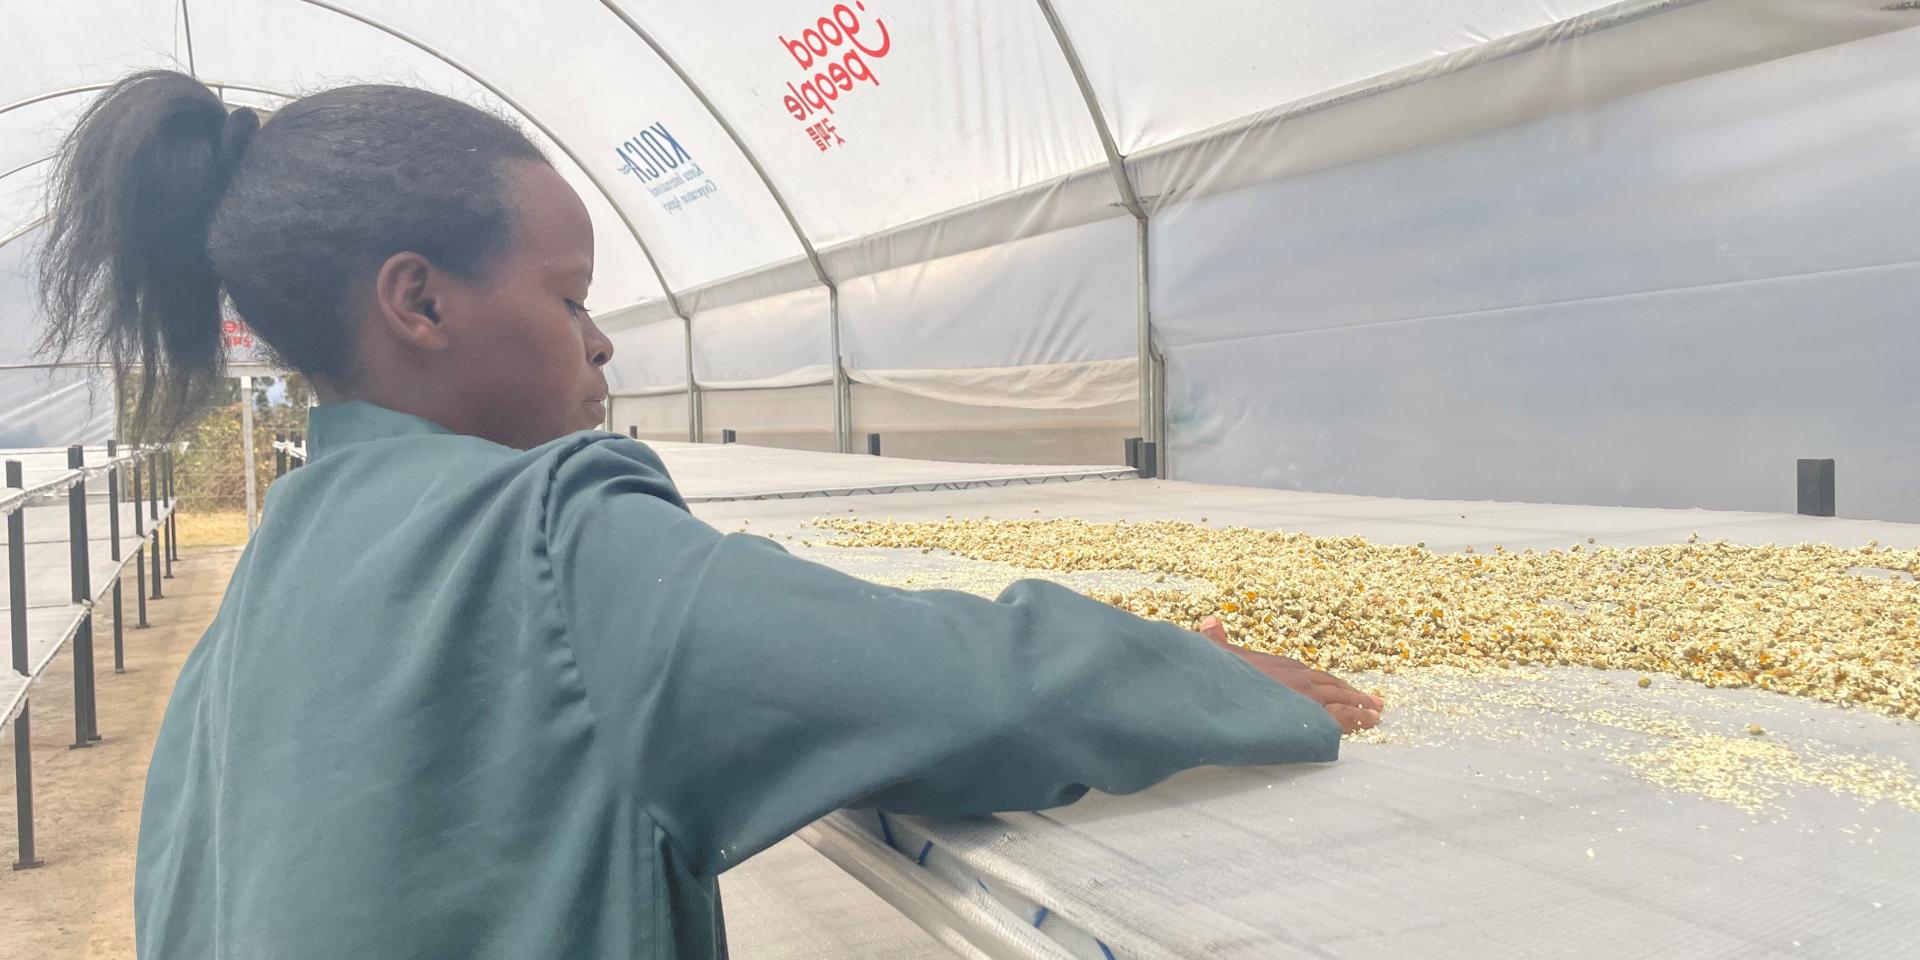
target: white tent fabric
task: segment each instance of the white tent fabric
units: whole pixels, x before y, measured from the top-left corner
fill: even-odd
[[[32,362],[39,334],[38,323],[3,322],[8,318],[36,318],[28,254],[40,231],[31,228],[17,243],[0,245],[0,450],[100,444],[114,436],[112,380],[93,370],[49,368]]]
[[[1920,348],[1920,177],[1920,31],[1907,31],[1647,91],[1586,111],[1176,204],[1156,216],[1156,330],[1167,344],[1176,412],[1171,456],[1189,472],[1223,482],[1393,495],[1782,510],[1792,502],[1792,464],[1797,457],[1835,457],[1853,515],[1919,521],[1920,399],[1908,386]]]
[[[1843,513],[1920,520],[1920,502],[1900,489],[1920,442],[1893,358],[1912,351],[1913,202],[1920,122],[1898,66],[1920,54],[1920,9],[1886,0],[1235,0],[1181,4],[1071,0],[790,0],[713,4],[612,0],[477,5],[446,0],[95,0],[84,5],[10,2],[0,76],[0,241],[39,218],[46,154],[100,85],[141,66],[188,67],[234,102],[267,107],[336,82],[389,80],[439,89],[511,115],[536,135],[595,215],[599,262],[592,304],[616,339],[614,427],[683,436],[726,426],[846,449],[860,425],[1001,435],[986,451],[1019,460],[1030,411],[1084,411],[1085,444],[1145,434],[1179,477],[1358,492],[1776,509],[1788,500],[1793,456],[1840,458]]]

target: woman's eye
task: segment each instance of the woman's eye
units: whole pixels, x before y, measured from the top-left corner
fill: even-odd
[[[568,298],[565,302],[570,312],[577,317],[585,314],[588,312],[583,303]]]

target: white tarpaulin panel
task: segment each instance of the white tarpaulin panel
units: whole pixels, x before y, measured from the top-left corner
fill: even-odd
[[[1155,316],[1173,366],[1172,459],[1185,473],[1239,483],[1384,494],[1782,510],[1792,503],[1795,458],[1837,457],[1853,515],[1920,520],[1910,478],[1920,472],[1920,399],[1907,386],[1920,345],[1912,295],[1920,278],[1920,100],[1920,32],[1906,31],[1640,94],[1597,110],[1172,206],[1155,218]]]
[[[112,379],[92,370],[19,367],[36,363],[35,348],[42,332],[30,274],[30,254],[45,232],[36,227],[0,248],[0,448],[62,447],[76,443],[100,443],[114,436]]]
[[[0,181],[0,241],[16,240],[22,233],[39,222],[44,214],[44,197],[48,165],[43,163],[22,168]]]
[[[774,386],[817,384],[832,380],[829,322],[829,293],[825,287],[812,287],[777,297],[751,301],[694,315],[694,358],[696,378],[699,383]],[[818,425],[831,429],[830,416]]]
[[[833,387],[827,383],[810,386],[732,390],[701,390],[700,398],[705,443],[723,442],[726,430],[734,430],[737,443],[766,447],[823,452],[837,452],[837,435],[833,428]],[[682,428],[674,439],[685,439],[683,406]]]
[[[50,155],[74,119],[93,95],[92,89],[133,71],[173,65],[175,4],[148,0],[105,0],[80,4],[10,3],[2,16],[5,34],[0,37],[0,108],[10,108],[0,114],[0,176]],[[43,213],[43,163],[27,174],[0,177],[0,241]]]
[[[67,369],[38,369],[30,370],[0,370],[0,448],[60,447],[72,444],[101,444],[115,436],[111,377],[94,371]]]
[[[687,436],[687,399],[685,393],[665,393],[653,396],[616,398],[611,402],[610,415],[611,425],[614,432],[629,433],[643,440],[671,440],[684,441]]]
[[[848,366],[854,369],[1009,367],[1128,357],[1134,352],[1133,323],[1135,309],[1134,220],[1120,217],[859,278],[841,285],[843,335]]]
[[[790,202],[801,225],[818,246],[829,246],[1043,182],[1101,162],[1100,144],[1073,81],[1036,5],[1028,0],[966,0],[959,2],[785,0],[729,5],[723,15],[713,5],[625,0],[620,5],[653,31],[734,124]]]
[[[44,235],[44,229],[34,228],[21,234],[11,243],[0,245],[0,365],[14,365],[34,362],[34,348],[43,331],[32,273],[34,263],[31,254]]]
[[[1607,0],[1467,0],[1409,3],[1404,0],[1280,0],[1219,4],[1113,3],[1102,0],[1054,0],[1075,42],[1089,51],[1088,71],[1122,152],[1128,155],[1230,120],[1322,94],[1614,5]]]
[[[608,334],[615,351],[607,369],[608,379],[616,393],[645,393],[667,387],[684,387],[686,383],[686,339],[684,322],[674,319],[624,329]]]
[[[4,57],[0,57],[0,105],[37,94],[90,83],[108,83],[129,72],[172,63],[178,4],[161,0],[95,0],[84,4],[10,3],[6,11],[7,40]]]

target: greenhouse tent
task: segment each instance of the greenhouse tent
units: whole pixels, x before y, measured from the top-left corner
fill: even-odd
[[[1920,393],[1912,390],[1920,251],[1920,5],[1886,0],[1278,0],[1178,4],[1081,0],[682,3],[600,0],[475,5],[444,0],[97,0],[83,4],[7,3],[0,78],[0,271],[0,393],[7,418],[85,433],[77,398],[25,408],[54,374],[21,370],[36,325],[22,281],[56,140],[103,85],[136,68],[190,69],[234,104],[270,108],[301,92],[363,80],[406,81],[492,106],[532,131],[593,212],[599,259],[592,305],[615,339],[613,430],[850,451],[864,433],[885,434],[890,454],[1033,462],[1116,462],[1128,436],[1156,440],[1175,478],[1376,495],[1788,510],[1796,457],[1836,458],[1845,514],[1920,521]]]

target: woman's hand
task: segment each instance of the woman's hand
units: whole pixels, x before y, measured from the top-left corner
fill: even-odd
[[[1209,616],[1201,622],[1198,632],[1255,667],[1268,677],[1317,702],[1338,722],[1346,734],[1378,725],[1383,705],[1379,698],[1361,692],[1328,673],[1314,669],[1293,658],[1260,653],[1234,645],[1228,641],[1224,627],[1217,617]]]

